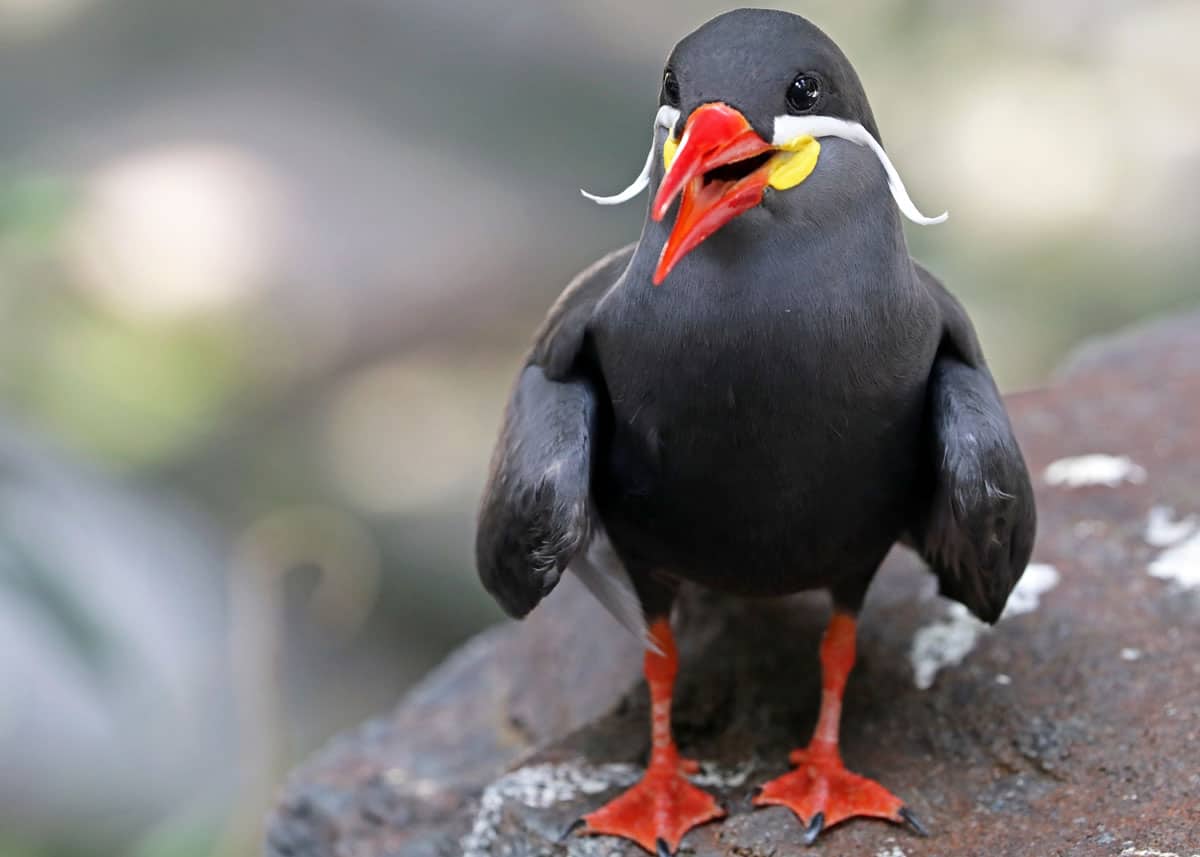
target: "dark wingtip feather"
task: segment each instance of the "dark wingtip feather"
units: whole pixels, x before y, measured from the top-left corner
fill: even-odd
[[[935,366],[930,381],[930,424],[934,443],[935,486],[918,541],[926,558],[938,576],[941,594],[960,602],[985,623],[996,623],[1030,559],[1036,526],[1036,514],[1031,480],[998,393],[986,369],[971,367],[952,357],[941,357]]]
[[[591,441],[596,409],[594,393],[586,381],[550,381],[539,366],[526,367],[514,391],[481,505],[476,536],[476,562],[482,583],[506,612],[518,619],[526,615],[554,588],[570,560],[586,545],[590,536],[590,498]]]

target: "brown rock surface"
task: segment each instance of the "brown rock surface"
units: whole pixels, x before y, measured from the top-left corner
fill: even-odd
[[[1080,351],[1049,388],[1011,396],[1008,403],[1038,489],[1041,530],[1033,562],[1046,566],[1026,575],[1026,610],[983,632],[934,595],[934,579],[902,549],[890,557],[869,597],[860,627],[859,662],[848,689],[843,729],[845,761],[903,796],[933,832],[927,840],[885,823],[857,819],[826,832],[811,850],[802,846],[800,824],[784,809],[751,810],[752,788],[785,769],[787,750],[808,740],[820,694],[816,648],[828,607],[819,595],[759,603],[686,592],[677,622],[683,659],[674,721],[683,750],[707,762],[708,783],[731,817],[688,834],[680,853],[700,857],[763,857],[808,854],[922,857],[926,855],[1191,855],[1200,853],[1200,588],[1149,574],[1150,567],[1200,580],[1200,527],[1147,527],[1152,514],[1169,523],[1200,514],[1200,313],[1130,332]],[[638,647],[568,578],[528,622],[495,628],[472,641],[424,681],[396,710],[338,739],[292,775],[270,820],[265,852],[273,857],[440,857],[444,855],[622,855],[643,853],[630,844],[602,837],[556,842],[557,833],[635,776],[649,746]],[[1044,470],[1055,460],[1096,453],[1130,459],[1118,484],[1050,485]],[[971,648],[960,663],[943,665],[927,690],[918,689],[915,676],[914,638]]]

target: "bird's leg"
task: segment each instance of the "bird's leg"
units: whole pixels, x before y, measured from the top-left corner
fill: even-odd
[[[840,720],[843,696],[848,677],[855,661],[856,620],[852,614],[836,610],[822,639],[820,654],[822,669],[822,699],[818,721],[809,745],[790,754],[789,759],[795,769],[765,785],[753,802],[757,805],[782,805],[792,810],[806,826],[805,842],[810,845],[824,828],[856,816],[875,817],[908,824],[920,834],[926,833],[920,823],[898,798],[874,781],[850,772],[843,765],[838,746]]]
[[[678,655],[668,620],[664,616],[651,624],[649,632],[662,654],[648,649],[645,654],[644,670],[651,698],[651,753],[648,767],[640,782],[597,811],[584,816],[580,833],[614,835],[633,840],[652,854],[674,854],[685,833],[695,826],[723,816],[724,812],[710,795],[691,784],[683,775],[695,772],[696,764],[680,757],[671,733],[671,706],[673,687],[678,667]]]

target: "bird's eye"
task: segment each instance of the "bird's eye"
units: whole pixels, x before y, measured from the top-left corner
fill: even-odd
[[[666,70],[663,75],[662,92],[664,102],[668,105],[674,107],[679,107],[680,101],[680,94],[679,85],[674,73],[670,70]]]
[[[822,92],[821,84],[818,78],[810,74],[799,74],[789,86],[786,98],[789,108],[796,113],[803,113],[812,110],[820,100]]]

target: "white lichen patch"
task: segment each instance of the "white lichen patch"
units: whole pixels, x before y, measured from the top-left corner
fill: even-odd
[[[1144,537],[1149,545],[1165,549],[1149,564],[1148,571],[1152,577],[1175,582],[1187,590],[1200,585],[1200,519],[1193,515],[1176,520],[1174,510],[1166,506],[1154,506],[1148,514]]]
[[[514,801],[535,809],[542,809],[586,795],[598,794],[614,787],[632,785],[640,775],[640,771],[632,765],[616,764],[590,766],[579,764],[542,764],[521,768],[502,777],[487,786],[480,799],[480,806],[471,830],[460,842],[464,857],[489,857],[494,854],[503,807],[507,802]]]
[[[1120,857],[1200,857],[1200,853],[1188,855],[1177,852],[1167,852],[1154,849],[1142,849],[1130,847],[1120,852]]]
[[[906,853],[897,845],[891,845],[876,851],[875,857],[907,857]]]
[[[478,811],[470,831],[460,842],[464,857],[492,857],[498,853],[499,828],[505,805],[515,802],[532,809],[548,809],[556,804],[573,801],[579,798],[633,785],[642,775],[642,769],[626,764],[587,765],[582,763],[532,765],[518,769],[494,781],[483,791]],[[744,784],[755,768],[752,760],[729,770],[704,763],[700,773],[690,778],[697,786],[735,788]],[[572,857],[607,857],[612,851],[611,842],[602,837],[570,838],[568,848]]]
[[[756,765],[752,759],[731,769],[727,769],[705,762],[701,762],[700,772],[689,778],[692,783],[698,786],[708,788],[737,788],[745,784]]]
[[[922,690],[930,688],[940,669],[961,663],[974,647],[979,636],[986,630],[987,626],[972,615],[963,605],[955,603],[950,605],[944,618],[919,629],[913,639],[910,655],[916,687]]]
[[[988,625],[975,618],[962,604],[952,603],[948,607],[944,617],[919,629],[914,636],[910,652],[915,685],[920,690],[930,689],[940,669],[960,664],[974,648],[980,636],[988,631]],[[1056,568],[1049,564],[1031,563],[1010,596],[1000,621],[1036,610],[1043,595],[1058,585],[1061,577]]]
[[[1200,533],[1196,533],[1189,538],[1163,551],[1148,567],[1149,574],[1156,578],[1171,581],[1186,589],[1200,586]]]
[[[1148,479],[1146,470],[1126,456],[1116,456],[1104,454],[1089,454],[1059,459],[1053,462],[1044,470],[1043,479],[1047,485],[1073,488],[1096,485],[1115,487],[1123,483],[1142,484]]]
[[[1062,577],[1054,566],[1042,563],[1029,563],[1019,582],[1010,595],[1008,601],[1001,617],[1002,620],[1034,611],[1039,606],[1041,597],[1057,586]]]
[[[1142,656],[1141,650],[1134,648],[1123,648],[1120,652],[1121,659],[1128,662],[1137,662]]]
[[[1200,529],[1200,519],[1193,515],[1180,519],[1176,519],[1174,510],[1170,507],[1161,505],[1151,508],[1148,514],[1144,537],[1146,542],[1153,547],[1163,548],[1172,546],[1182,541]]]

